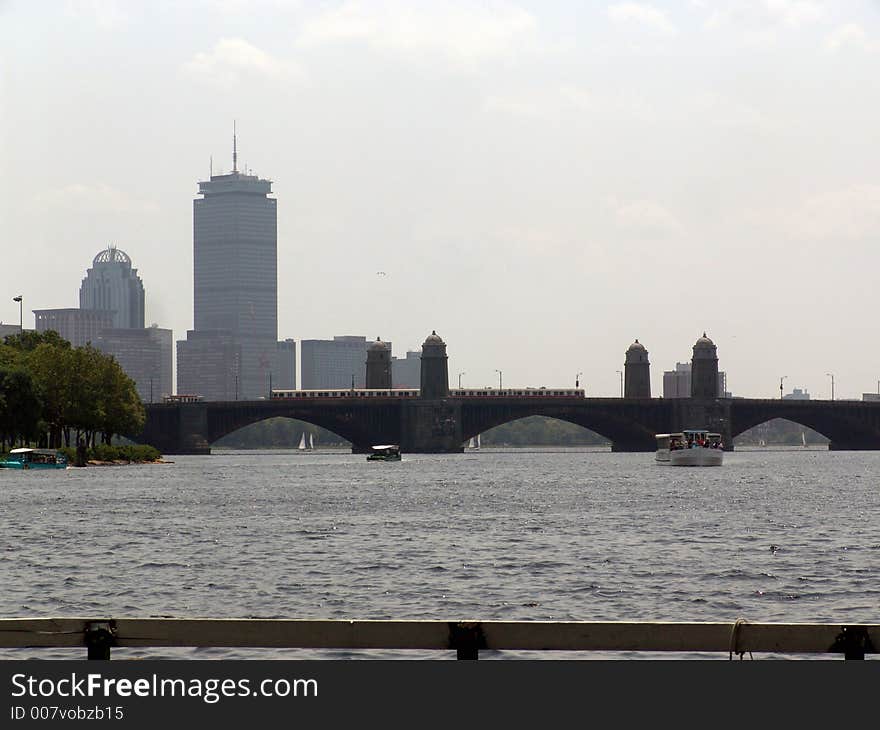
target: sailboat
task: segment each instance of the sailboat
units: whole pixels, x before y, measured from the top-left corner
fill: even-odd
[[[305,450],[306,448],[306,437],[305,432],[303,432],[298,448],[298,450]]]
[[[475,438],[471,437],[468,444],[468,448],[470,449],[474,449],[475,447]]]
[[[477,434],[475,438],[475,443],[474,448],[478,450],[480,449],[481,445],[481,441],[480,434]]]
[[[309,437],[309,450],[314,450],[315,446],[314,441],[314,435],[312,432]]]
[[[802,431],[802,441],[803,447],[807,447],[807,444],[804,431]]]

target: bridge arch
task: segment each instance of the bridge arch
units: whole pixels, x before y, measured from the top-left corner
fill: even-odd
[[[735,437],[752,428],[774,419],[783,419],[807,427],[830,439],[830,449],[880,449],[880,419],[876,409],[864,409],[860,403],[843,404],[831,409],[827,401],[746,400],[739,402],[734,398],[730,407],[731,435]]]
[[[531,416],[543,416],[575,424],[591,431],[611,441],[613,451],[639,451],[652,450],[655,446],[655,434],[669,429],[668,412],[651,400],[637,401],[622,405],[620,399],[593,400],[587,409],[582,402],[555,402],[549,399],[536,399],[532,402],[499,399],[494,402],[462,403],[462,437],[465,441],[494,427]]]
[[[215,442],[211,444],[212,448],[216,447],[227,448],[252,448],[266,446],[276,448],[295,448],[299,444],[304,433],[312,435],[316,443],[322,445],[342,445],[348,440],[340,435],[315,423],[281,416],[273,416],[244,426],[221,437]]]
[[[334,433],[351,443],[355,450],[368,450],[375,442],[399,443],[399,414],[393,404],[368,408],[361,405],[346,403],[323,403],[319,406],[282,400],[267,402],[260,402],[220,403],[207,403],[206,439],[210,444],[245,426],[275,417],[294,419],[318,426]]]
[[[481,434],[483,445],[502,443],[517,446],[537,445],[592,446],[600,446],[609,442],[606,437],[569,420],[535,414],[507,422],[491,428]],[[509,430],[504,427],[518,425],[517,429]]]

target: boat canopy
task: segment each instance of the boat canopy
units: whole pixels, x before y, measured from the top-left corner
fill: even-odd
[[[374,450],[379,451],[390,450],[394,450],[400,448],[396,445],[375,445],[371,447]]]
[[[18,448],[10,450],[9,454],[29,453],[34,451],[34,449],[32,448]]]

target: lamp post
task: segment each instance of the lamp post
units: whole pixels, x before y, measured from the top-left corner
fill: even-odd
[[[23,295],[18,295],[13,297],[13,301],[18,302],[20,307],[20,335],[23,334]]]
[[[789,376],[785,375],[787,376],[781,376],[780,379],[780,383],[779,387],[780,393],[780,399],[783,399],[783,381]]]
[[[578,388],[579,386],[579,379],[583,372],[578,372],[576,375],[576,380],[575,387]]]
[[[494,370],[499,374],[499,390],[503,390],[502,379],[502,370],[498,369]]]
[[[458,385],[459,391],[461,388],[461,379],[464,374],[466,374],[467,373],[463,371],[463,372],[458,373]]]
[[[614,371],[619,375],[620,379],[620,397],[623,398],[624,396],[624,388],[623,371]]]
[[[830,377],[831,381],[831,399],[833,402],[834,398],[834,376],[831,372],[825,374]]]

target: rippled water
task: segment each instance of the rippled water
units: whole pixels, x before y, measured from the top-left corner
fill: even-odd
[[[175,464],[22,473],[0,469],[0,616],[126,615],[195,617],[380,618],[733,621],[877,622],[880,611],[880,544],[879,453],[800,450],[727,453],[723,468],[679,469],[654,465],[653,455],[565,450],[483,451],[456,455],[406,455],[402,463],[368,463],[363,456],[342,453],[228,452],[206,457],[174,457]],[[218,656],[246,656],[244,652],[214,650]],[[61,656],[64,652],[42,651],[39,656]]]

